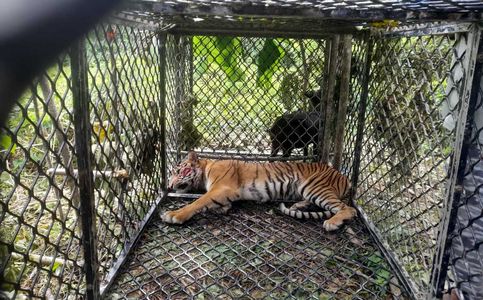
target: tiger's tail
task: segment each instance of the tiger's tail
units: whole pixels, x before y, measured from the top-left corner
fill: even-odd
[[[330,218],[333,215],[328,211],[312,212],[308,212],[297,209],[288,209],[282,201],[279,206],[280,211],[284,214],[297,219],[310,219],[317,220]]]

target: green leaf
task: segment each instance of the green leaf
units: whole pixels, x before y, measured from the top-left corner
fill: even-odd
[[[257,60],[258,70],[258,79],[257,77],[258,84],[269,88],[271,79],[274,73],[279,60],[281,58],[285,55],[282,49],[276,45],[273,39],[266,39],[263,47],[261,51],[259,52]]]
[[[10,150],[9,154],[15,152],[16,146],[13,142],[11,137],[5,134],[0,134],[0,149],[3,150]],[[13,148],[10,149],[10,146],[11,147]]]
[[[239,62],[241,58],[242,54],[242,45],[240,39],[231,37],[216,37],[216,46],[219,52],[217,58],[216,56],[216,61],[231,81],[236,82],[244,79],[244,74],[239,66]]]
[[[244,79],[244,71],[239,67],[243,52],[241,40],[239,38],[229,37],[207,37],[195,36],[193,39],[193,50],[194,58],[197,63],[195,72],[199,77],[208,70],[211,62],[215,62],[220,68],[226,74],[230,81],[236,82]]]
[[[58,267],[62,265],[63,264],[59,262],[55,262],[52,268],[52,271],[55,272],[58,268]]]
[[[373,271],[376,283],[381,286],[385,286],[389,280],[391,276],[391,274],[387,269],[385,265],[384,260],[381,256],[377,254],[374,254],[369,257],[368,258],[368,267]]]
[[[390,272],[385,269],[381,269],[383,268],[379,269],[378,269],[376,273],[376,282],[381,286],[385,286],[389,280],[391,275]]]
[[[17,282],[18,278],[20,274],[20,268],[18,264],[13,263],[9,263],[4,271],[3,276],[4,280],[8,282]],[[0,286],[0,289],[8,291],[14,290],[14,286],[10,284],[4,283]]]

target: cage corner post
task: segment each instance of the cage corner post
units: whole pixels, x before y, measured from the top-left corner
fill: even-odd
[[[328,162],[334,136],[332,126],[335,119],[333,115],[334,99],[334,94],[336,83],[337,62],[338,48],[339,50],[340,35],[336,34],[332,38],[330,42],[330,51],[325,53],[330,53],[328,61],[328,69],[326,64],[327,76],[325,84],[327,91],[323,95],[323,101],[320,109],[322,110],[321,115],[323,119],[323,129],[319,128],[319,150],[320,160],[323,164]]]
[[[188,109],[184,107],[185,101],[185,68],[186,53],[185,52],[185,39],[183,35],[177,34],[173,36],[174,47],[172,48],[173,54],[173,62],[177,67],[174,73],[174,99],[175,103],[174,108],[174,129],[176,133],[176,161],[180,161],[183,153],[185,142],[187,139],[185,127],[184,123],[187,119]]]
[[[349,94],[351,65],[352,47],[352,34],[344,34],[341,39],[342,39],[343,50],[342,57],[342,69],[341,73],[339,97],[338,101],[336,125],[334,139],[334,157],[333,164],[335,169],[340,170],[342,160],[344,136],[345,136],[345,126]]]
[[[85,42],[85,38],[82,38],[72,46],[70,52],[72,75],[72,83],[74,114],[75,140],[75,145],[78,167],[79,196],[80,200],[79,207],[82,231],[82,244],[84,252],[84,267],[86,283],[86,299],[100,299],[99,266],[97,251],[96,222],[95,208],[94,187],[91,159],[91,151],[90,147],[91,133],[89,114],[89,107],[88,74],[87,54]]]
[[[160,89],[159,100],[160,104],[161,132],[160,136],[161,142],[160,153],[161,151],[161,161],[162,187],[162,191],[167,194],[167,172],[166,131],[166,51],[167,33],[163,32],[158,34],[158,53],[160,61],[159,68],[159,91]]]
[[[356,131],[356,137],[354,149],[354,159],[352,168],[352,172],[351,181],[352,189],[350,197],[350,201],[354,202],[356,188],[358,183],[359,178],[360,164],[362,152],[362,147],[364,135],[364,128],[367,106],[367,102],[369,93],[370,69],[372,62],[372,54],[374,46],[374,42],[368,34],[364,38],[366,42],[366,48],[367,46],[366,54],[364,58],[363,72],[362,77],[362,89],[361,96],[357,113],[358,115],[358,121]]]
[[[478,95],[479,80],[481,80],[482,70],[482,64],[477,62],[477,57],[483,54],[483,46],[481,30],[477,24],[473,24],[466,36],[464,40],[461,36],[453,48],[458,48],[462,42],[466,43],[465,56],[462,64],[464,75],[459,89],[461,93],[460,106],[455,132],[455,136],[454,147],[452,157],[452,162],[448,171],[449,176],[446,187],[445,202],[442,209],[442,218],[438,230],[436,249],[433,259],[433,263],[430,275],[430,284],[426,299],[442,299],[445,282],[447,279],[449,264],[451,243],[451,235],[455,228],[457,216],[458,205],[463,195],[464,189],[463,182],[472,135],[472,126]]]

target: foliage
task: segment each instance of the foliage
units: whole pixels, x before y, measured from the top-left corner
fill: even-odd
[[[250,50],[244,50],[241,38],[233,37],[215,37],[195,36],[193,39],[193,52],[195,57],[201,58],[195,66],[195,73],[198,77],[208,70],[209,67],[213,62],[217,64],[231,82],[244,81],[247,76],[246,72],[240,66],[240,64],[245,52]],[[284,49],[272,39],[265,39],[263,48],[259,51],[256,63],[258,68],[257,76],[258,84],[267,88],[271,86],[271,79],[277,68],[279,61],[284,57],[285,53]]]
[[[0,132],[0,153],[5,152],[6,152],[10,153],[15,152],[16,146],[13,142],[11,137],[8,135]]]
[[[374,115],[370,121],[379,140],[385,143],[399,159],[389,161],[393,166],[390,176],[409,175],[411,167],[420,157],[433,150],[429,145],[430,141],[424,140],[420,137],[430,133],[435,133],[445,137],[442,126],[434,126],[434,121],[441,119],[440,113],[445,97],[446,79],[443,70],[448,70],[451,59],[451,50],[452,45],[447,36],[424,38],[420,37],[404,38],[392,40],[388,47],[387,41],[376,45],[372,69],[377,70],[373,75],[371,94]]]
[[[203,136],[203,146],[220,149],[235,149],[246,150],[250,147],[255,147],[261,151],[267,150],[269,137],[267,131],[277,117],[284,113],[310,107],[303,94],[306,90],[319,89],[318,82],[323,66],[323,42],[310,40],[243,38],[227,39],[218,43],[227,48],[236,46],[236,60],[231,58],[231,62],[237,61],[236,68],[244,74],[238,81],[231,81],[226,72],[229,68],[222,69],[214,58],[220,53],[214,37],[194,36],[193,41],[194,68],[192,94],[197,99],[191,109],[184,104],[180,109],[180,115],[184,117],[185,111],[194,111],[193,118],[186,116],[180,130],[187,134],[194,131],[194,139],[198,141],[197,132]],[[174,126],[176,115],[168,115],[168,128]],[[167,90],[170,99],[175,96],[176,90]],[[181,141],[190,139],[183,134]],[[274,49],[276,53],[269,53]],[[192,95],[185,94],[185,98]]]
[[[284,55],[283,49],[275,44],[273,39],[266,39],[263,47],[259,54],[257,62],[258,68],[258,80],[258,84],[265,87],[265,88],[270,87],[272,77],[277,67],[277,63]]]
[[[367,258],[367,266],[370,268],[374,275],[375,281],[379,286],[384,287],[388,284],[389,280],[390,280],[391,274],[388,270],[387,264],[386,263],[383,257],[382,257],[376,253]]]
[[[210,64],[215,62],[232,82],[240,81],[244,79],[244,73],[239,66],[242,54],[242,50],[240,38],[228,37],[203,37],[195,36],[193,39],[193,52],[195,56],[201,56],[202,58],[201,63],[196,65],[195,73],[200,74],[205,72]]]

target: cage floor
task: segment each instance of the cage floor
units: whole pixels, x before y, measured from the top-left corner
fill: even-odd
[[[300,221],[280,214],[274,204],[238,203],[225,215],[209,213],[199,215],[185,225],[180,226],[166,225],[157,217],[150,223],[107,294],[107,299],[389,299],[405,298],[382,256],[359,220],[355,220],[336,233],[325,232],[320,221]],[[187,200],[168,199],[161,210],[181,207]]]

